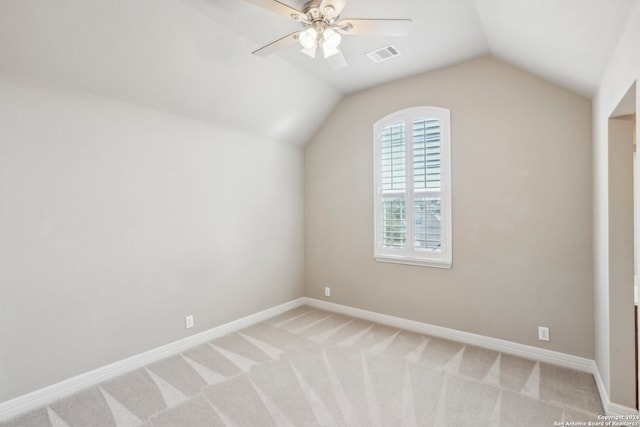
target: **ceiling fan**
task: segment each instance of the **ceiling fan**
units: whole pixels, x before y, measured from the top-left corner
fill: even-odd
[[[339,47],[343,35],[367,35],[406,36],[412,21],[408,19],[343,19],[339,16],[349,0],[309,0],[301,11],[277,0],[246,0],[250,2],[301,24],[302,29],[287,35],[256,50],[252,54],[260,56],[266,56],[282,48],[298,43],[302,46],[301,52],[315,59],[317,48],[321,47],[324,57],[334,71],[346,67],[347,63]]]

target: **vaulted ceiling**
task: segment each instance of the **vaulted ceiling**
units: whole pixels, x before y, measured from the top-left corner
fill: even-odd
[[[300,24],[242,0],[1,0],[0,5],[0,72],[49,85],[113,98],[290,143],[304,144],[344,95],[375,85],[490,54],[587,97],[594,95],[609,58],[633,8],[638,6],[638,0],[350,0],[342,13],[343,18],[409,18],[413,20],[408,38],[345,35],[341,47],[350,66],[333,72],[321,57],[312,60],[294,45],[264,59],[249,53],[261,46],[299,29]],[[392,43],[402,54],[388,61],[373,63],[365,53]],[[281,0],[294,8],[303,9],[303,0]]]

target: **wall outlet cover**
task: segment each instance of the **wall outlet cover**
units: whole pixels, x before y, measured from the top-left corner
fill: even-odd
[[[550,339],[550,335],[549,328],[547,327],[539,326],[538,329],[538,339],[542,341],[549,341]]]

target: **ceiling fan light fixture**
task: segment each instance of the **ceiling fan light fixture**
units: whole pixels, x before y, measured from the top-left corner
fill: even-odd
[[[341,41],[341,35],[337,32],[330,28],[326,28],[323,33],[323,47],[334,50],[340,45]]]
[[[340,48],[343,35],[406,36],[412,19],[341,19],[341,13],[350,0],[295,0],[298,5],[304,3],[303,7],[291,6],[286,3],[293,3],[293,0],[246,0],[277,14],[291,19],[299,24],[298,30],[291,33],[252,52],[252,54],[264,57],[297,41],[302,46],[301,53],[315,59],[318,48],[322,48],[323,55],[333,71],[343,68],[348,65]],[[395,50],[388,49],[388,57],[400,54]],[[385,55],[384,51],[377,56]]]
[[[316,29],[310,27],[300,33],[298,38],[300,43],[305,49],[309,49],[316,46],[317,34]]]

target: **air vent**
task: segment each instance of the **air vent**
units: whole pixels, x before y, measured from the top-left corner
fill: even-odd
[[[401,54],[395,46],[390,45],[385,47],[368,52],[367,51],[367,56],[375,62],[380,62],[385,61],[392,58],[400,55]]]

